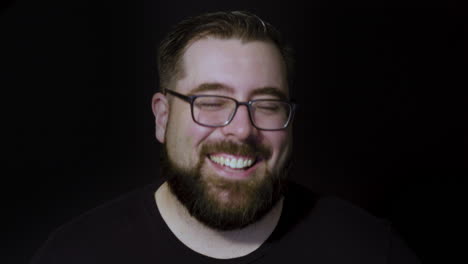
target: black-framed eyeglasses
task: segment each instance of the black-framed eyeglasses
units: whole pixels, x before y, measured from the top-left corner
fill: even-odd
[[[167,89],[165,91],[191,104],[191,113],[194,122],[202,126],[211,127],[220,127],[227,126],[233,119],[240,105],[244,105],[248,108],[249,118],[254,127],[260,130],[266,130],[270,131],[286,129],[292,121],[296,105],[295,103],[276,99],[261,99],[251,100],[247,102],[240,102],[233,98],[224,96],[212,95],[195,95],[187,96],[171,90]]]

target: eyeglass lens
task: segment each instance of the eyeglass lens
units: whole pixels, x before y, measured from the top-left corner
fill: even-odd
[[[209,126],[223,126],[228,124],[231,120],[236,110],[236,101],[232,99],[220,97],[213,97],[207,96],[205,97],[197,97],[193,103],[193,114],[195,121],[201,124]],[[250,108],[250,114],[255,126],[262,129],[280,129],[285,127],[290,117],[291,109],[290,105],[288,103],[279,101],[264,100],[262,101],[253,101]]]

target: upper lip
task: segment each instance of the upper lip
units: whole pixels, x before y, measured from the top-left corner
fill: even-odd
[[[243,156],[234,154],[226,153],[218,152],[220,153],[210,153],[209,156],[211,157],[215,156],[219,156],[227,158],[233,158],[240,159],[238,158],[245,159],[252,159],[254,160],[258,158],[255,156]]]

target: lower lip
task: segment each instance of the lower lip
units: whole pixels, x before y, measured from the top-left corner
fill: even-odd
[[[238,180],[247,179],[251,177],[253,173],[259,165],[261,160],[257,160],[255,164],[247,169],[235,169],[225,166],[219,164],[214,162],[210,158],[206,157],[206,158],[219,176],[229,179],[234,179]]]

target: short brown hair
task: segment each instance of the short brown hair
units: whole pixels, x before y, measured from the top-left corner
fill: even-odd
[[[160,88],[163,92],[173,84],[177,80],[183,77],[183,70],[180,66],[180,60],[187,46],[192,42],[207,36],[214,36],[223,39],[238,38],[244,42],[258,40],[265,41],[273,43],[280,50],[286,66],[288,84],[292,87],[293,62],[292,49],[285,43],[280,34],[272,25],[262,20],[254,14],[244,11],[233,11],[231,12],[220,12],[208,13],[186,19],[177,24],[162,42],[159,47],[157,61],[158,65],[159,81]]]

